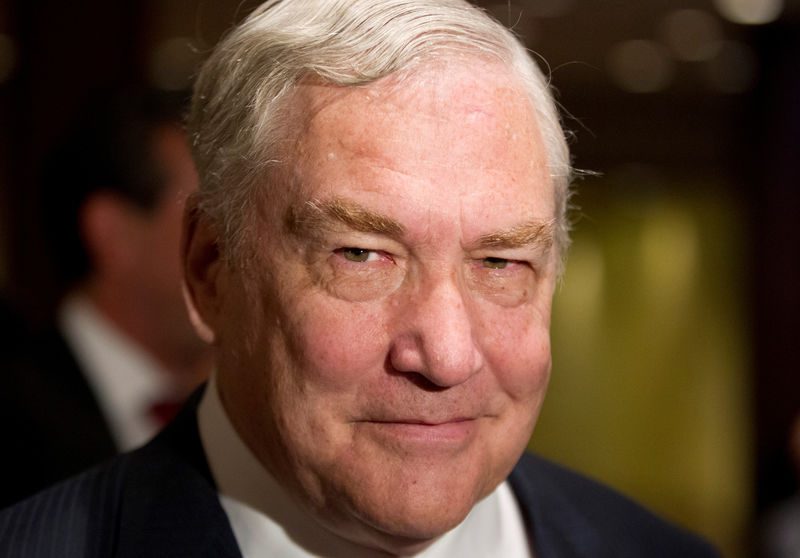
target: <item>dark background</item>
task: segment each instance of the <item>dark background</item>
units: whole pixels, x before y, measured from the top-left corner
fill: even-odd
[[[751,414],[754,428],[753,524],[764,509],[796,491],[796,483],[786,455],[785,444],[789,423],[800,410],[800,294],[800,178],[798,170],[800,118],[800,1],[787,0],[778,18],[763,25],[747,25],[726,20],[710,0],[534,0],[483,4],[505,22],[513,22],[528,44],[548,61],[560,101],[570,115],[566,123],[575,133],[574,151],[576,166],[609,174],[634,165],[680,176],[710,176],[725,186],[722,193],[740,208],[746,240],[737,256],[745,278],[747,332],[750,337],[752,406],[741,411]],[[55,287],[43,241],[43,221],[37,181],[42,158],[88,93],[99,86],[152,84],[173,89],[188,85],[192,67],[230,25],[242,18],[256,3],[215,0],[115,0],[54,1],[0,0],[0,8],[0,252],[0,276],[6,294],[33,320],[41,319],[52,304]],[[700,9],[711,15],[722,38],[744,48],[744,58],[732,58],[727,67],[669,57],[669,78],[649,92],[634,93],[619,84],[612,59],[622,41],[647,40],[666,50],[665,16],[679,9]],[[587,196],[602,203],[603,193],[586,180]]]

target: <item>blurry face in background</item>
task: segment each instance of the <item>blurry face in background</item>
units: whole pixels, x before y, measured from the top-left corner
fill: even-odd
[[[135,265],[135,280],[131,282],[130,288],[140,303],[149,305],[152,314],[159,316],[151,326],[159,330],[157,336],[170,345],[172,353],[177,353],[182,346],[186,352],[204,350],[187,317],[181,291],[182,273],[178,253],[180,244],[182,215],[185,201],[188,195],[198,189],[198,177],[187,145],[186,135],[178,125],[163,125],[154,131],[152,140],[154,155],[164,177],[164,190],[154,208],[145,212],[138,210],[135,219],[135,233],[131,235],[130,247]]]
[[[462,521],[471,508],[504,480],[526,446],[542,402],[550,372],[549,320],[557,249],[551,243],[554,214],[553,188],[537,123],[521,89],[502,66],[478,60],[424,67],[399,86],[383,80],[362,89],[303,84],[296,98],[297,135],[288,149],[288,165],[262,208],[246,268],[221,264],[208,300],[197,302],[219,345],[219,389],[234,426],[264,465],[325,527],[354,542],[395,552],[421,548]]]

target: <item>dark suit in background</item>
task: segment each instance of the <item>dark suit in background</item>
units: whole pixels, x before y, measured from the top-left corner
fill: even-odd
[[[138,450],[121,456],[0,514],[0,555],[5,558],[164,557],[241,557],[239,549],[226,515],[221,505],[202,449],[196,419],[199,391],[177,418],[153,442]],[[695,558],[716,556],[716,552],[700,539],[666,523],[634,503],[600,485],[535,456],[525,455],[509,477],[535,548],[536,558]]]
[[[0,508],[5,506],[146,440],[156,431],[148,429],[134,441],[126,438],[115,421],[104,414],[121,399],[112,397],[97,378],[116,378],[129,370],[87,352],[71,336],[77,332],[92,339],[109,353],[118,354],[98,333],[110,333],[126,343],[129,353],[147,358],[147,363],[131,372],[146,380],[146,372],[167,379],[159,400],[182,401],[205,379],[210,365],[210,351],[195,336],[183,308],[177,252],[183,199],[198,185],[181,124],[186,94],[139,89],[117,89],[93,92],[44,163],[39,183],[48,244],[41,263],[56,284],[57,300],[48,300],[55,294],[41,293],[41,315],[32,326],[34,311],[25,307],[25,314],[0,301],[0,355],[0,432],[6,457],[0,467]],[[75,304],[96,314],[95,329],[74,327]],[[123,354],[118,359],[127,363],[132,358]]]
[[[8,335],[3,335],[3,361],[0,367],[0,437],[3,441],[4,457],[0,462],[0,509],[116,454],[117,450],[97,401],[64,339],[56,328],[28,332],[17,317],[5,312],[3,328]]]

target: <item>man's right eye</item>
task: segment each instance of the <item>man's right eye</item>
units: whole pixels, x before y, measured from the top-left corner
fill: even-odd
[[[495,269],[505,269],[509,265],[509,260],[502,258],[492,257],[484,258],[482,264],[484,268]]]
[[[346,247],[339,250],[346,260],[354,262],[361,263],[371,261],[377,258],[377,255],[374,251],[355,247]]]

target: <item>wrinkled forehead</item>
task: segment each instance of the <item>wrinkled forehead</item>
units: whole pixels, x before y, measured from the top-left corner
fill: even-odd
[[[332,156],[343,148],[367,157],[381,155],[388,158],[395,152],[414,156],[407,143],[418,144],[420,158],[428,159],[431,164],[482,164],[500,161],[536,165],[545,161],[540,133],[531,104],[519,82],[504,65],[477,58],[428,62],[406,72],[389,76],[365,86],[343,87],[310,79],[298,86],[291,108],[294,127],[288,136],[286,157],[291,164],[321,156]],[[394,148],[405,143],[403,150]],[[432,142],[438,149],[430,149]]]
[[[552,218],[555,214],[553,185],[547,166],[545,151],[532,106],[517,79],[502,64],[473,58],[467,62],[438,61],[422,65],[405,74],[393,75],[363,86],[340,86],[309,78],[295,88],[286,113],[288,126],[279,159],[281,163],[275,166],[258,211],[271,223],[283,222],[289,209],[327,195],[346,196],[357,191],[371,190],[400,197],[407,196],[413,181],[427,183],[430,203],[449,205],[455,200],[481,196],[486,188],[492,188],[494,205],[518,209],[521,202],[536,209],[537,217]]]
[[[503,109],[493,116],[526,125],[533,119],[533,110],[522,85],[505,64],[477,56],[460,55],[418,63],[407,69],[362,86],[341,86],[313,77],[303,80],[297,87],[289,108],[298,133],[306,132],[315,120],[327,113],[359,114],[413,105],[417,111],[441,118],[460,119],[491,104]]]

